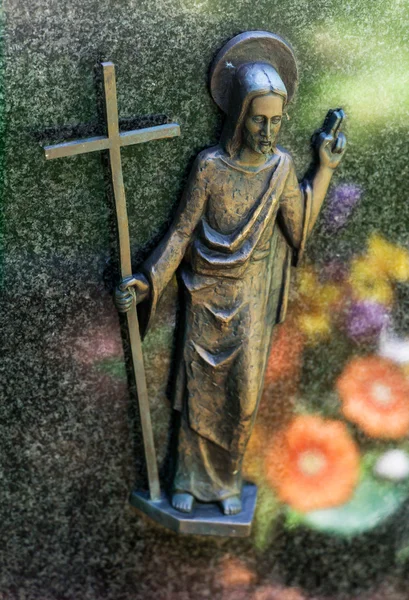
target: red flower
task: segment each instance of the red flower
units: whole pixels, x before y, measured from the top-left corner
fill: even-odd
[[[266,478],[275,489],[279,498],[301,512],[340,505],[350,498],[359,476],[359,451],[345,425],[339,421],[327,420],[317,416],[297,416],[287,428],[278,435],[266,455]]]
[[[397,439],[403,437],[409,433],[409,383],[399,368],[391,361],[375,356],[353,359],[346,367],[343,373],[338,380],[337,387],[343,405],[342,410],[346,418],[355,423],[370,437],[389,439]]]

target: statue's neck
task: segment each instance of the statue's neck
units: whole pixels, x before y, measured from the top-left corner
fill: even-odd
[[[262,154],[255,151],[247,146],[243,146],[240,150],[237,157],[236,156],[236,161],[240,166],[252,168],[256,168],[260,167],[266,163],[271,158],[271,154]]]
[[[277,165],[280,160],[281,153],[277,149],[274,154],[268,155],[266,160],[262,163],[256,166],[244,164],[239,161],[237,156],[235,157],[230,157],[221,149],[219,157],[222,161],[231,167],[237,170],[248,173],[257,173],[266,169],[271,168]]]

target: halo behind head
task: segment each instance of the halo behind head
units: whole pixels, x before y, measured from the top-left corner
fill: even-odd
[[[211,68],[210,77],[210,89],[213,99],[223,112],[227,113],[229,108],[230,93],[235,72],[240,66],[249,63],[263,63],[271,65],[277,72],[284,84],[287,92],[287,103],[293,97],[298,81],[298,72],[294,54],[290,46],[280,37],[272,33],[260,31],[250,31],[238,35],[231,39],[219,52],[215,58]]]

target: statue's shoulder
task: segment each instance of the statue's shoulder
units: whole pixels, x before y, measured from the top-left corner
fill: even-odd
[[[290,153],[290,152],[280,146],[276,146],[276,152],[280,157],[280,163],[283,169],[288,172],[288,173],[292,178],[296,178],[296,171],[294,162],[293,158]]]
[[[208,171],[215,167],[220,160],[220,157],[223,151],[219,145],[205,149],[198,154],[196,158],[195,163],[196,168],[202,171],[204,170]]]
[[[276,153],[289,164],[293,166],[294,162],[290,152],[281,146],[277,145],[276,148]]]

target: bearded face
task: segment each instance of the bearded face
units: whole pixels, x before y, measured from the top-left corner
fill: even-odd
[[[256,153],[267,155],[273,153],[279,131],[281,125],[283,109],[283,98],[277,94],[272,93],[254,98],[250,105],[247,115],[244,122],[243,139],[245,145]]]

